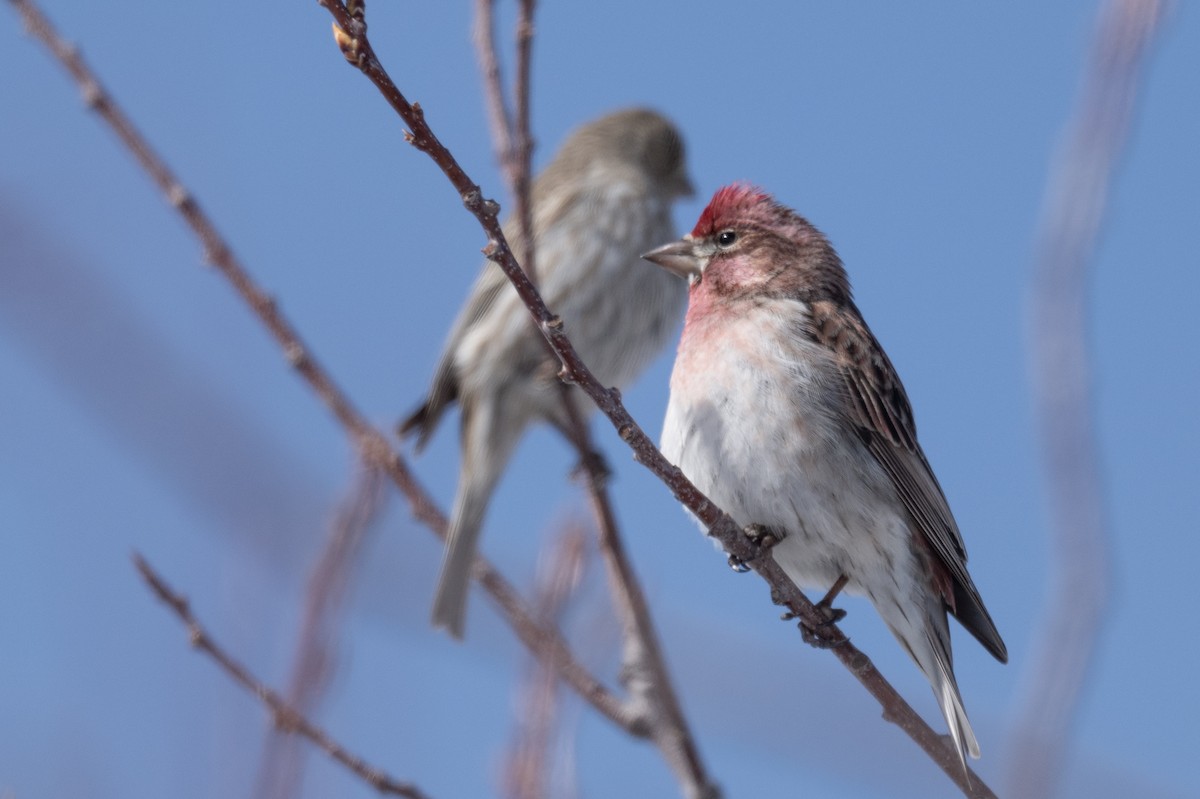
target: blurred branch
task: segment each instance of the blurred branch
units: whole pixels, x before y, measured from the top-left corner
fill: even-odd
[[[995,795],[971,769],[963,765],[946,738],[935,733],[882,676],[867,657],[853,646],[837,626],[829,623],[768,554],[745,534],[739,526],[690,482],[678,468],[668,462],[622,404],[619,391],[602,386],[583,363],[567,337],[562,320],[548,309],[531,281],[518,264],[500,226],[497,202],[486,198],[431,129],[419,104],[409,102],[380,63],[367,37],[361,3],[355,3],[353,12],[336,0],[318,0],[333,16],[335,40],[348,62],[368,77],[409,128],[405,140],[430,157],[445,174],[467,209],[477,219],[489,241],[483,252],[504,271],[563,365],[559,376],[585,391],[633,451],[635,459],[661,479],[722,544],[729,554],[750,566],[772,586],[774,596],[811,629],[822,629],[825,644],[883,706],[884,717],[906,732],[968,797],[991,797]]]
[[[1113,0],[1102,7],[1076,114],[1070,123],[1048,183],[1033,277],[1029,341],[1034,396],[1052,518],[1051,535],[1056,555],[1053,592],[1025,678],[1026,684],[1008,778],[1015,797],[1049,797],[1054,793],[1063,768],[1068,738],[1110,601],[1112,574],[1110,538],[1092,404],[1086,304],[1090,263],[1108,203],[1113,175],[1126,144],[1142,70],[1164,12],[1161,0]]]
[[[523,249],[521,261],[532,281],[536,283],[536,259],[531,200],[533,139],[530,130],[530,87],[534,0],[521,0],[517,28],[517,64],[514,88],[516,114],[511,114],[503,86],[503,78],[496,47],[494,10],[497,0],[477,0],[474,38],[483,77],[484,93],[489,115],[489,122],[497,157],[514,202],[515,217],[521,231],[520,244]]]
[[[328,538],[311,574],[306,595],[300,634],[287,693],[287,703],[302,716],[312,716],[333,675],[339,624],[346,594],[357,568],[367,535],[383,506],[383,474],[376,469],[359,464],[350,496],[345,499],[335,515]],[[295,738],[271,733],[260,769],[255,795],[269,799],[284,799],[299,795],[303,774],[303,751],[295,746]]]
[[[304,736],[324,751],[332,758],[376,789],[380,794],[407,797],[411,799],[428,799],[428,795],[411,783],[399,781],[350,752],[334,740],[322,729],[311,722],[289,704],[277,693],[260,681],[244,666],[232,658],[211,638],[192,613],[187,600],[172,589],[138,553],[133,556],[135,566],[149,587],[179,618],[187,627],[191,645],[211,657],[228,676],[262,701],[272,714],[274,726],[279,730]]]
[[[708,774],[674,688],[643,591],[624,548],[607,488],[607,468],[592,439],[590,429],[571,397],[572,388],[561,380],[558,385],[571,439],[580,456],[579,474],[583,477],[597,525],[599,547],[606,566],[610,591],[624,632],[622,680],[631,694],[627,706],[660,750],[679,781],[686,797],[718,797],[721,791]],[[481,0],[477,5],[476,39],[495,141],[510,191],[515,200],[522,253],[521,261],[531,282],[536,284],[534,227],[532,218],[531,173],[532,138],[530,133],[529,106],[534,0],[521,0],[517,32],[517,74],[514,91],[516,111],[515,122],[508,114],[496,51],[493,13],[495,0]]]
[[[547,793],[545,782],[549,769],[559,700],[557,675],[543,662],[534,658],[522,690],[513,747],[505,767],[504,794],[509,799],[542,799]],[[565,608],[578,589],[587,570],[587,532],[580,526],[568,523],[549,549],[543,552],[535,589],[534,608],[545,624],[557,626]]]
[[[153,151],[72,47],[60,38],[31,0],[9,0],[22,16],[31,35],[43,43],[67,69],[83,91],[86,102],[105,120],[169,199],[204,246],[207,259],[227,278],[284,351],[285,357],[339,421],[359,451],[364,463],[385,472],[410,503],[412,515],[445,540],[448,520],[410,470],[407,463],[379,430],[371,425],[309,351],[298,334],[270,297],[257,285],[201,209]],[[640,733],[625,704],[576,660],[559,632],[538,622],[509,582],[485,560],[477,556],[472,575],[482,585],[523,644],[553,665],[564,680],[601,714],[625,730]]]

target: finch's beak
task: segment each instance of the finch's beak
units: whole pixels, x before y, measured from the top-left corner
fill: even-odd
[[[691,282],[700,277],[706,260],[697,250],[696,242],[689,238],[685,238],[678,241],[667,244],[643,254],[641,257]]]

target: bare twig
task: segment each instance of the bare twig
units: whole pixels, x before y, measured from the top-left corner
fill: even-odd
[[[607,490],[607,474],[603,459],[593,444],[590,429],[571,397],[572,389],[564,382],[558,384],[572,442],[580,456],[580,467],[596,520],[599,544],[608,574],[611,593],[624,630],[623,681],[631,693],[628,705],[663,754],[687,797],[718,797],[720,791],[707,772],[677,696],[641,586],[626,553]],[[520,233],[521,263],[535,285],[535,241],[532,217],[531,174],[532,138],[530,134],[529,107],[534,0],[521,0],[517,32],[517,73],[514,90],[517,113],[514,121],[508,116],[496,51],[493,13],[495,0],[482,0],[477,6],[476,39],[496,147],[501,156],[504,174],[515,203]]]
[[[530,88],[534,0],[520,0],[520,13],[517,25],[517,64],[514,90],[516,114],[510,113],[496,47],[494,11],[496,0],[477,0],[474,37],[483,79],[485,100],[496,154],[514,203],[516,221],[521,232],[516,241],[521,248],[519,260],[532,282],[537,283],[536,257],[531,193],[533,141],[530,122]]]
[[[364,463],[384,471],[409,501],[413,515],[444,540],[447,529],[446,517],[382,433],[373,427],[312,355],[287,318],[255,282],[204,213],[136,129],[72,47],[60,38],[32,0],[9,0],[23,17],[28,30],[54,54],[80,86],[87,103],[106,121],[180,213],[204,247],[207,258],[234,287],[279,344],[289,362],[334,415],[358,449]],[[637,731],[637,723],[623,702],[576,660],[558,631],[539,624],[511,584],[482,557],[476,557],[473,573],[524,645],[553,665],[564,680],[601,714],[625,730]]]
[[[497,161],[508,176],[512,159],[512,116],[508,107],[496,46],[494,11],[496,0],[477,0],[473,36],[482,74],[485,101],[487,105],[490,127],[495,148]]]
[[[271,713],[276,729],[300,735],[310,740],[332,758],[383,794],[407,797],[411,799],[428,799],[428,795],[411,783],[398,780],[347,750],[285,701],[279,694],[263,683],[244,666],[226,653],[206,631],[192,613],[187,600],[172,589],[138,553],[133,556],[135,566],[152,591],[172,610],[187,627],[191,645],[211,657],[228,676],[262,701]]]
[[[1056,554],[1053,594],[1026,677],[1026,688],[1008,777],[1015,797],[1051,797],[1061,776],[1070,731],[1110,601],[1111,545],[1092,405],[1086,304],[1090,262],[1108,202],[1113,174],[1125,146],[1142,70],[1164,11],[1161,0],[1113,0],[1102,7],[1076,115],[1071,122],[1049,180],[1033,279],[1029,342],[1034,389],[1052,518],[1051,533]]]
[[[504,792],[508,799],[540,799],[546,795],[545,781],[550,761],[558,707],[558,678],[545,664],[534,657],[530,665],[530,671],[522,690],[514,744],[505,768]],[[587,570],[587,532],[581,525],[568,524],[544,554],[539,569],[534,607],[545,623],[557,626],[564,610],[578,588]]]
[[[510,179],[516,203],[516,214],[523,232],[522,239],[523,251],[521,261],[532,280],[536,283],[536,242],[533,232],[533,215],[531,191],[532,183],[532,155],[534,143],[531,133],[530,111],[532,46],[536,0],[520,0],[516,37],[517,41],[516,75],[514,88],[515,102],[515,115],[513,135],[510,147],[513,152],[514,167]],[[564,402],[568,401],[564,393]]]
[[[383,475],[378,470],[360,465],[350,496],[345,499],[335,515],[326,544],[311,574],[306,595],[300,634],[287,691],[287,703],[303,716],[311,716],[331,680],[336,653],[337,629],[347,590],[355,573],[367,535],[383,506]],[[260,768],[256,795],[265,799],[283,799],[299,795],[303,772],[303,751],[295,746],[295,737],[278,735],[272,732]]]
[[[604,387],[584,365],[565,333],[563,321],[549,310],[515,258],[498,221],[498,204],[486,198],[431,129],[419,104],[409,102],[379,62],[368,39],[359,6],[353,14],[337,0],[317,0],[334,18],[335,38],[348,62],[362,72],[376,87],[410,129],[405,139],[432,159],[445,174],[470,213],[474,215],[489,239],[483,253],[502,268],[562,363],[561,377],[585,391],[633,451],[635,459],[661,479],[681,502],[691,510],[730,554],[747,564],[768,581],[779,600],[812,629],[824,624],[836,655],[882,705],[885,718],[902,728],[968,797],[995,796],[975,773],[962,765],[955,751],[945,738],[936,734],[887,682],[866,656],[854,647],[836,625],[829,624],[768,554],[755,544],[729,516],[699,491],[675,465],[669,464],[623,406],[618,390]]]

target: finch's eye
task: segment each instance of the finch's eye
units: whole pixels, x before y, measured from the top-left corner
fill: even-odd
[[[737,240],[738,236],[736,232],[732,230],[726,230],[718,233],[716,240],[719,246],[723,248],[726,248],[730,246]]]

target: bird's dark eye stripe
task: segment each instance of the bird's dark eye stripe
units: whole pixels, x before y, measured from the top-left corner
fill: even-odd
[[[732,230],[726,230],[719,233],[717,237],[717,241],[718,245],[725,247],[732,245],[737,239],[737,233]]]

